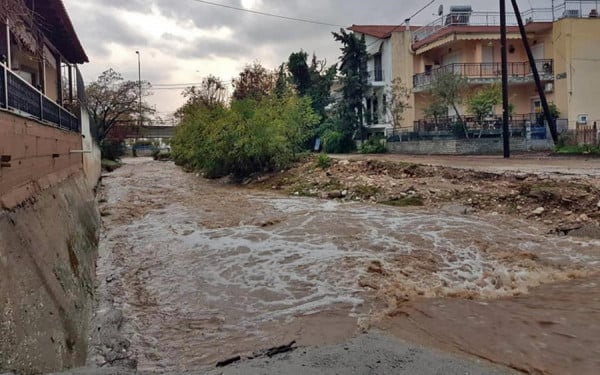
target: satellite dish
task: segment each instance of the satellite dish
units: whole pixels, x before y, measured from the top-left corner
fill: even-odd
[[[443,4],[440,4],[439,8],[438,9],[438,16],[443,16],[444,11],[444,7]]]

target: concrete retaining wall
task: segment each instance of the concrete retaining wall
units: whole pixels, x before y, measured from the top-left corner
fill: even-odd
[[[445,139],[440,140],[417,141],[399,142],[387,142],[387,148],[390,153],[413,154],[468,155],[502,154],[503,150],[503,143],[502,139],[471,139],[467,140]],[[512,152],[544,151],[553,149],[555,145],[549,140],[530,140],[523,138],[512,138],[510,143]]]
[[[84,365],[87,351],[88,322],[92,307],[99,224],[99,217],[94,196],[83,173],[79,172],[43,191],[14,210],[0,210],[0,373],[11,371],[21,374],[47,373]]]
[[[11,158],[8,165],[0,168],[0,207],[8,209],[13,208],[42,190],[54,186],[74,174],[81,172],[83,160],[81,153],[74,153],[70,151],[82,149],[82,139],[81,134],[63,131],[5,111],[0,111],[0,155]]]

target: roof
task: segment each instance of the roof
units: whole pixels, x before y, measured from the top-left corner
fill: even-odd
[[[43,30],[45,35],[64,57],[71,63],[75,63],[80,64],[90,62],[77,35],[62,0],[44,0],[35,3],[36,11],[42,19],[43,23]]]
[[[496,34],[500,35],[500,31],[499,26],[454,25],[442,28],[442,29],[422,40],[414,41],[412,48],[415,50],[434,42],[442,38],[451,34]],[[524,26],[527,32],[535,33],[547,31],[552,28],[552,22],[533,22]],[[520,32],[518,26],[507,26],[507,33],[514,33],[519,34]]]
[[[406,25],[353,25],[348,29],[354,32],[363,34],[371,36],[378,38],[383,39],[389,38],[394,31],[404,31]],[[410,30],[413,31],[420,28],[419,26],[410,26]]]

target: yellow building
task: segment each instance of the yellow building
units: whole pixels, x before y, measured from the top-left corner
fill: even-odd
[[[461,97],[465,99],[485,85],[499,84],[501,79],[499,16],[498,12],[475,12],[468,7],[451,7],[449,14],[443,14],[427,26],[353,25],[350,30],[365,37],[370,57],[369,63],[371,92],[364,101],[369,113],[379,114],[366,120],[374,132],[389,134],[391,130],[426,131],[442,130],[444,124],[451,124],[456,113],[450,107],[444,119],[434,121],[425,115],[425,110],[431,102],[431,84],[441,72],[452,72],[465,76],[469,86]],[[528,10],[522,14],[530,44],[548,101],[555,104],[559,114],[558,126],[562,129],[573,129],[579,124],[600,123],[600,22],[596,6],[599,1],[565,1],[553,8]],[[540,123],[541,104],[514,14],[509,13],[507,17],[508,28],[509,96],[512,107],[512,128],[522,128],[528,123]],[[393,125],[387,104],[392,94],[392,82],[398,78],[411,89],[410,108],[404,114],[402,123]],[[482,127],[469,112],[464,100],[458,109],[470,128]],[[489,115],[487,128],[498,128],[501,105]]]

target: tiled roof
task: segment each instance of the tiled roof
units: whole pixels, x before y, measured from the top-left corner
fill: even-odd
[[[381,39],[389,38],[394,31],[403,31],[406,27],[403,25],[352,25],[349,30],[378,38],[383,38]],[[413,31],[421,27],[418,26],[410,26],[410,29]]]

